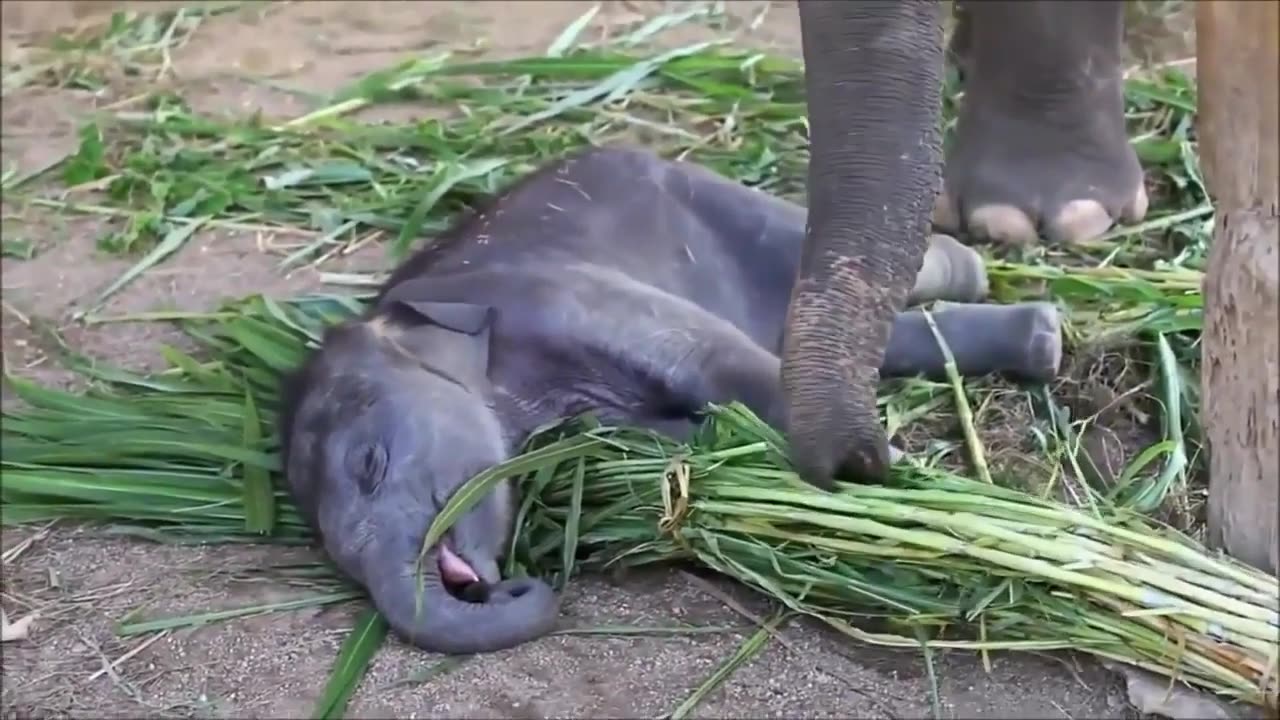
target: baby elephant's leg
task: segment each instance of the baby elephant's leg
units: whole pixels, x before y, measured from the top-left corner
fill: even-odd
[[[908,297],[907,305],[916,305],[938,300],[962,302],[976,302],[986,298],[988,287],[985,264],[982,257],[978,252],[947,235],[934,234],[931,238],[914,286]]]
[[[771,426],[782,427],[782,408],[779,359],[729,322],[687,300],[638,281],[614,269],[588,265],[560,267],[547,280],[548,288],[554,283],[548,302],[526,326],[537,322],[546,341],[564,346],[564,355],[584,357],[591,363],[607,362],[611,369],[583,368],[584,377],[626,378],[630,388],[608,388],[598,395],[625,398],[634,406],[617,408],[631,422],[640,422],[656,411],[660,418],[696,416],[709,403],[741,402]]]
[[[805,235],[807,211],[805,207],[728,179],[709,169],[689,162],[673,162],[666,165],[676,171],[668,177],[672,197],[681,198],[688,210],[701,218],[706,227],[718,235],[733,239],[724,246],[735,252],[761,253],[761,257],[774,258],[778,253],[798,262]],[[962,302],[978,302],[986,297],[988,290],[985,264],[980,253],[949,236],[936,234],[931,237],[915,284],[908,298],[909,306],[939,300]]]
[[[672,405],[691,414],[701,412],[708,403],[723,404],[736,401],[745,405],[762,420],[776,429],[785,431],[785,406],[781,395],[780,364],[777,357],[730,324],[717,317],[699,309],[691,313],[684,308],[673,309],[672,319],[687,323],[687,354],[684,359],[669,366],[662,375],[662,383]]]
[[[779,358],[725,320],[678,296],[670,295],[613,270],[588,266],[571,266],[558,270],[554,278],[554,309],[543,308],[537,313],[543,339],[589,353],[564,353],[611,363],[613,372],[603,373],[594,367],[584,375],[634,378],[634,392],[610,392],[605,394],[642,399],[635,408],[618,408],[627,421],[685,440],[691,436],[696,418],[710,404],[742,403],[767,424],[785,435],[787,421],[781,386]],[[904,453],[891,446],[891,460],[896,463]],[[532,317],[517,321],[530,328],[535,324]]]
[[[958,374],[967,377],[996,373],[1005,373],[1023,380],[1042,383],[1052,381],[1057,374],[1062,354],[1061,321],[1057,307],[1044,301],[1009,305],[952,303],[941,304],[932,314],[938,330],[953,355]],[[895,320],[881,370],[882,377],[922,375],[935,378],[945,377],[945,358],[922,310],[911,310],[899,314]]]

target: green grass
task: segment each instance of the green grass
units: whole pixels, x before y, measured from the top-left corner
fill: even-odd
[[[200,6],[184,7],[158,12],[113,12],[106,23],[83,28],[78,32],[55,36],[47,47],[35,47],[18,67],[5,73],[2,89],[5,96],[32,85],[94,91],[109,89],[115,79],[134,79],[153,81],[163,80],[172,73],[171,53],[182,46],[198,29],[205,18],[234,10],[248,2],[211,2]]]
[[[785,454],[748,418],[720,415],[692,449],[624,429],[582,430],[537,438],[538,449],[477,480],[516,475],[526,491],[511,571],[545,573],[558,583],[613,562],[640,564],[685,557],[726,573],[777,599],[792,614],[816,616],[858,640],[925,647],[1089,648],[1092,652],[1176,668],[1193,682],[1239,696],[1257,696],[1253,665],[1223,667],[1201,643],[1182,660],[1161,659],[1165,623],[1203,641],[1204,623],[1186,615],[1132,615],[1138,577],[1203,555],[1193,541],[1138,518],[1195,502],[1202,439],[1198,423],[1200,280],[1212,219],[1198,167],[1194,127],[1195,87],[1178,72],[1160,72],[1127,84],[1127,117],[1154,198],[1148,219],[1081,247],[989,255],[989,275],[996,302],[1049,296],[1066,311],[1069,349],[1081,359],[1104,348],[1101,379],[1160,422],[1159,440],[1133,455],[1115,483],[1093,483],[1080,440],[1098,417],[1080,409],[1076,377],[1052,387],[1025,388],[987,379],[951,384],[908,379],[884,384],[879,402],[891,432],[911,440],[921,464],[901,471],[888,488],[848,488],[830,500],[803,491],[788,474]],[[700,162],[743,182],[801,200],[807,159],[802,77],[795,61],[715,41],[651,52],[638,43],[666,27],[715,15],[697,9],[640,23],[617,42],[584,49],[576,42],[583,23],[571,24],[543,55],[493,63],[444,53],[415,58],[352,83],[293,119],[197,115],[177,93],[150,93],[139,110],[100,113],[83,126],[76,151],[40,173],[4,173],[6,202],[22,208],[97,215],[112,220],[98,247],[135,261],[80,317],[82,322],[177,321],[201,348],[193,357],[165,347],[167,370],[144,377],[62,348],[62,360],[94,381],[89,393],[72,395],[7,378],[29,407],[4,413],[2,518],[5,525],[62,518],[93,520],[155,541],[305,543],[310,533],[278,486],[274,423],[277,371],[293,366],[324,325],[354,313],[378,275],[324,275],[349,291],[296,298],[251,297],[210,312],[103,316],[100,305],[205,229],[275,231],[300,240],[282,250],[280,270],[324,263],[371,239],[384,247],[388,267],[478,196],[492,192],[546,160],[581,146],[623,140]],[[76,47],[151,68],[198,24],[187,14],[113,20],[107,36]],[[341,652],[316,716],[339,716],[386,632],[377,615],[368,614]],[[447,107],[447,118],[373,125],[358,118],[363,109],[395,101]],[[92,66],[63,54],[23,81],[93,86]],[[1045,569],[1059,546],[1120,551],[1123,565]],[[1020,408],[1026,447],[986,446],[1005,414]],[[674,714],[680,715],[768,639],[758,633]],[[307,603],[338,602],[361,595],[320,567],[325,583]],[[121,631],[137,633],[215,617],[130,622]],[[1256,627],[1221,607],[1242,634],[1241,647],[1255,653]],[[894,633],[870,634],[853,623],[865,616],[890,618]],[[1228,562],[1215,560],[1198,570],[1248,584]],[[974,457],[982,457],[994,484],[966,480]],[[1140,538],[1082,533],[1091,524],[1097,532],[1139,527]],[[31,256],[33,244],[5,242],[6,255]],[[973,504],[1013,503],[997,518]],[[949,133],[958,94],[951,87],[945,111]],[[1274,612],[1274,589],[1267,586],[1256,601]],[[985,519],[981,531],[956,519],[967,513]],[[1044,525],[1018,519],[1018,513],[1045,513]],[[801,523],[777,517],[784,505]]]

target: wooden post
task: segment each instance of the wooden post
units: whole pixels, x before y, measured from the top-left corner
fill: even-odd
[[[1280,571],[1280,379],[1280,206],[1278,95],[1280,80],[1280,3],[1273,0],[1202,0],[1196,3],[1197,23],[1198,132],[1203,173],[1216,208],[1216,224],[1204,282],[1204,327],[1202,343],[1203,422],[1209,447],[1208,537],[1210,544],[1243,561],[1273,573]]]

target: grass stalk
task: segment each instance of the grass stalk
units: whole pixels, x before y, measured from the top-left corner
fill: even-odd
[[[958,415],[974,467],[980,479],[989,484],[994,484],[986,459],[984,448],[977,434],[972,410],[964,389],[963,381],[958,372],[954,357],[945,339],[940,332],[930,310],[921,310],[945,360],[944,368],[953,392]]]

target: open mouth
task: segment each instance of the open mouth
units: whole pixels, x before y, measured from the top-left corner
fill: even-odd
[[[487,601],[489,588],[487,583],[481,581],[471,565],[448,547],[444,542],[439,545],[438,562],[440,574],[446,590],[455,597],[466,602],[481,603]]]

